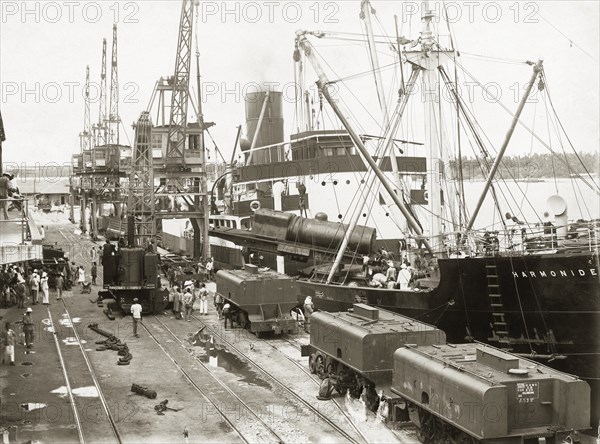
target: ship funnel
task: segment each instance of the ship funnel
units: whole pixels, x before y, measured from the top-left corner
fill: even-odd
[[[550,212],[554,215],[555,219],[555,224],[556,228],[557,236],[560,242],[565,239],[568,231],[568,222],[567,205],[565,200],[561,196],[557,195],[551,195],[547,200],[547,206]]]
[[[271,91],[250,92],[245,97],[246,123],[246,136],[249,143],[241,143],[242,152],[251,149],[251,141],[254,141],[256,135],[256,142],[254,149],[277,144],[281,144],[284,140],[283,97],[282,92],[269,90]],[[283,147],[279,146],[264,150],[258,150],[252,156],[251,164],[262,164],[283,161]]]

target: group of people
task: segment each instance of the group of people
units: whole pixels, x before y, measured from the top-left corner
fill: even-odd
[[[209,292],[206,288],[205,284],[192,280],[184,281],[183,292],[180,286],[175,285],[171,288],[170,297],[173,303],[173,312],[175,315],[176,319],[183,319],[188,322],[190,322],[194,307],[195,301],[200,300],[200,315],[208,315],[208,300]]]
[[[369,286],[376,288],[382,288],[408,290],[414,282],[413,278],[416,271],[405,258],[400,264],[390,259],[386,260],[380,260],[378,265],[372,265],[369,256],[363,256],[363,269],[366,277],[369,281]]]
[[[7,361],[11,366],[15,366],[15,356],[16,334],[12,328],[12,324],[9,322],[5,322],[4,327],[0,335],[0,345],[4,348],[1,361],[3,365]],[[21,324],[24,337],[24,345],[28,348],[33,347],[34,339],[34,322],[32,317],[33,309],[29,306],[23,316]]]

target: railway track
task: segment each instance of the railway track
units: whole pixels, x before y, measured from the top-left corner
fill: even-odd
[[[315,416],[324,421],[333,428],[341,435],[350,442],[355,443],[367,443],[369,442],[361,431],[359,430],[339,404],[335,404],[346,419],[348,423],[361,440],[358,440],[322,412],[299,395],[294,391],[288,387],[288,385],[277,378],[254,360],[243,352],[230,341],[228,340],[209,324],[193,315],[191,316],[208,329],[225,344],[239,356],[244,358],[248,363],[270,379],[278,386],[312,412]],[[294,361],[290,358],[286,356],[286,358],[297,365],[297,367],[305,371],[300,364]],[[311,374],[307,373],[311,378],[314,381]],[[267,341],[259,340],[259,341],[267,343]]]
[[[202,389],[189,372],[185,370],[175,357],[161,343],[156,335],[148,327],[145,323],[141,323],[147,333],[168,357],[194,388],[199,393],[210,402],[213,407],[220,415],[223,420],[232,427],[243,441],[247,443],[253,442],[246,438],[250,433],[256,438],[258,434],[254,426],[249,431],[250,427],[244,427],[249,430],[242,430],[242,426],[238,425],[230,419],[226,411],[222,408],[212,398],[223,399],[224,395],[231,396],[247,410],[264,429],[261,433],[261,438],[266,442],[284,442],[277,432],[258,416],[248,404],[238,396],[218,378],[202,363],[196,360],[206,372],[220,388],[219,393],[215,393],[214,386],[210,394],[206,388]],[[177,341],[185,348],[185,344],[156,316],[151,317]]]
[[[123,442],[117,423],[109,407],[95,371],[84,349],[79,335],[76,328],[74,327],[73,320],[63,299],[62,304],[65,313],[71,325],[73,325],[73,333],[82,356],[85,362],[88,371],[99,398],[102,410],[106,416],[111,431],[115,441],[120,444]],[[62,352],[59,340],[56,334],[52,334],[55,344],[65,382],[67,394],[73,411],[73,416],[80,444],[97,441],[97,436],[93,436],[89,439],[86,439],[85,423],[82,419],[73,392],[71,385],[71,379],[67,365]],[[53,332],[57,332],[50,308],[48,305],[46,308],[50,326]]]

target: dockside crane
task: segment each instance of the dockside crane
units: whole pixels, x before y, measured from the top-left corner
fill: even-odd
[[[203,133],[208,126],[204,124],[201,108],[197,111],[198,117],[197,123],[193,124],[188,121],[188,106],[190,102],[190,87],[192,52],[194,29],[194,18],[198,14],[197,10],[198,2],[194,0],[183,0],[180,18],[174,75],[160,82],[159,105],[164,105],[165,86],[171,90],[171,102],[166,138],[166,147],[163,147],[163,162],[154,162],[154,173],[160,182],[155,194],[157,201],[162,203],[169,202],[166,206],[161,204],[157,207],[156,218],[189,219],[194,230],[194,256],[209,257],[208,230],[204,227],[208,227],[208,207],[206,177],[205,152]],[[195,57],[199,59],[198,50]],[[199,244],[202,238],[204,244]],[[199,61],[197,65],[199,71]]]

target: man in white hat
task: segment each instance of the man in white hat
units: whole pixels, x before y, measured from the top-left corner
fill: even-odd
[[[49,305],[49,287],[48,276],[46,272],[43,272],[42,275],[40,282],[40,287],[42,291],[43,301],[42,301],[44,305]]]
[[[139,338],[138,329],[138,325],[141,321],[142,306],[138,303],[138,298],[134,298],[133,300],[134,304],[132,304],[130,309],[133,316],[133,333],[136,338]]]
[[[29,283],[31,294],[32,304],[35,305],[38,303],[38,295],[40,282],[40,278],[38,274],[38,270],[34,269],[33,273],[30,278]]]
[[[34,323],[32,317],[32,313],[33,311],[31,307],[28,307],[25,314],[23,316],[23,321],[22,325],[23,331],[25,335],[25,344],[27,348],[32,348],[34,341]]]
[[[400,271],[398,274],[397,282],[400,286],[401,291],[402,290],[408,290],[409,288],[409,284],[412,277],[412,275],[410,271],[405,263],[402,263]]]

